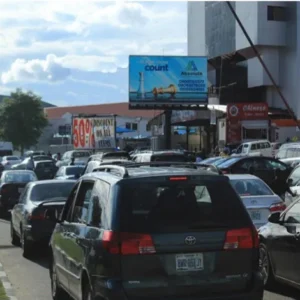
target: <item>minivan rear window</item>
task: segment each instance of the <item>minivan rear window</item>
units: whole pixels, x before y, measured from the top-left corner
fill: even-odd
[[[152,155],[151,158],[151,162],[186,162],[187,160],[187,159],[184,155],[168,154],[164,154],[162,155]]]
[[[235,228],[243,226],[249,226],[249,219],[243,205],[235,192],[229,183],[225,181],[202,181],[204,182],[186,183],[161,183],[157,184],[153,183],[142,184],[135,182],[134,187],[130,184],[124,185],[121,190],[122,197],[121,202],[120,216],[121,222],[121,231],[127,232],[146,233],[183,232],[189,232],[222,228]]]

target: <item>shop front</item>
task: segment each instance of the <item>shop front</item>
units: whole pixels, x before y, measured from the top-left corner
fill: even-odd
[[[269,133],[270,123],[268,115],[268,104],[263,102],[258,103],[242,103],[228,104],[227,107],[226,132],[226,144],[236,144],[247,141],[265,139],[269,140]]]

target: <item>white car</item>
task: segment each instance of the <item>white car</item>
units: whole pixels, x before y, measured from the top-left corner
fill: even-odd
[[[285,197],[285,201],[287,204],[288,205],[292,202],[293,202],[300,197],[300,166],[296,166],[294,170],[291,173],[287,180],[288,186],[289,184],[290,189],[295,195],[295,197],[293,197],[290,193],[286,192]]]
[[[230,156],[257,156],[274,157],[271,144],[268,140],[258,140],[256,141],[252,141],[243,143],[235,150],[234,150],[232,155]]]
[[[4,167],[5,170],[9,170],[12,166],[20,163],[21,161],[19,157],[15,156],[4,156],[1,162]]]
[[[243,174],[239,175],[225,175],[229,177],[231,184],[235,190],[239,195],[248,211],[253,223],[257,229],[266,224],[268,220],[269,215],[275,212],[280,212],[285,210],[286,205],[279,196],[275,194],[267,184],[259,178],[255,176],[248,174]]]

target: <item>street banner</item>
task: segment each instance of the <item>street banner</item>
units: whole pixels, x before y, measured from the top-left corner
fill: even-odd
[[[134,108],[137,106],[144,106],[148,108],[159,107],[166,105],[171,108],[176,105],[206,104],[208,99],[207,86],[207,57],[187,56],[129,56],[129,100],[130,108]]]
[[[73,117],[73,143],[74,149],[101,149],[114,148],[116,147],[115,128],[115,116],[108,116],[102,117]]]

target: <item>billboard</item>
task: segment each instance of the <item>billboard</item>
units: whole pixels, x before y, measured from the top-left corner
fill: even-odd
[[[103,149],[114,148],[116,147],[115,119],[114,116],[104,116],[99,117],[74,117],[73,120],[72,133],[73,131],[73,143],[74,149],[95,149],[99,150]]]
[[[207,92],[207,58],[195,56],[129,56],[129,107],[133,109],[146,108],[155,108],[167,106],[171,109],[182,106],[189,106],[193,104],[206,104],[208,95]]]

